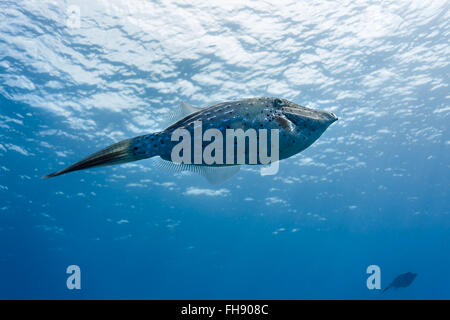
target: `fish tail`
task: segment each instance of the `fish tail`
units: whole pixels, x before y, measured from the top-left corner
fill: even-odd
[[[152,157],[157,155],[157,150],[150,151],[148,144],[143,143],[146,138],[158,135],[160,133],[156,133],[124,140],[114,144],[94,153],[91,155],[61,170],[44,176],[43,178],[49,178],[58,176],[67,173],[75,171],[98,167],[125,163],[139,160]]]
[[[382,292],[382,294],[386,292],[387,290],[391,288],[391,285],[388,285]]]

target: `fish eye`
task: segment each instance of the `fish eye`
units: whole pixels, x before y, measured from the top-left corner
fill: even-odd
[[[274,107],[279,107],[283,105],[283,103],[281,99],[276,98],[273,103],[274,105]]]

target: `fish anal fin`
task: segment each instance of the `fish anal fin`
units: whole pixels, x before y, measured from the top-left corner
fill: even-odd
[[[240,171],[240,165],[228,166],[222,166],[218,167],[212,166],[208,166],[189,164],[178,164],[159,158],[158,162],[156,166],[162,169],[167,170],[173,172],[180,172],[187,171],[195,173],[205,177],[208,182],[213,185],[218,185],[223,183],[231,178]]]
[[[240,169],[240,165],[234,165],[234,166],[212,167],[205,167],[204,166],[205,170],[202,174],[207,180],[210,184],[214,185],[218,185],[221,184],[230,179],[236,174],[238,173]]]

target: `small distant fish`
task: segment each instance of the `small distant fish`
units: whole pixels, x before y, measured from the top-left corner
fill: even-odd
[[[212,128],[218,129],[225,137],[227,129],[241,130],[253,129],[257,131],[261,129],[279,129],[279,160],[288,158],[304,150],[317,140],[328,127],[338,119],[332,112],[320,111],[307,108],[284,99],[262,97],[221,103],[205,108],[197,108],[184,103],[181,104],[181,119],[175,122],[162,131],[132,138],[113,144],[62,170],[46,175],[45,178],[55,177],[69,172],[96,167],[125,163],[157,156],[168,162],[172,161],[171,152],[178,141],[172,141],[171,137],[176,129],[185,129],[193,134],[197,123],[201,122],[205,130]],[[196,168],[207,167],[215,167],[201,162]],[[224,176],[229,176],[235,173],[237,169],[233,169]],[[228,167],[239,168],[239,166],[232,165]],[[248,153],[244,159],[248,159]],[[209,178],[210,183],[214,180]],[[244,164],[255,164],[246,162]],[[220,167],[229,166],[225,164]]]
[[[417,274],[410,272],[406,272],[408,273],[401,274],[394,279],[382,292],[383,293],[385,292],[392,287],[395,288],[402,288],[410,286],[412,282],[413,282],[417,275]]]

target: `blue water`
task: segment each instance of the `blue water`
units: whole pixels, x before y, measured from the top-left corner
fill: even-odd
[[[226,1],[204,2],[195,6],[183,2],[111,1],[0,1],[0,299],[12,298],[238,299],[450,299],[450,190],[449,1],[333,2],[249,2],[245,5]],[[333,111],[339,118],[310,149],[280,163],[280,171],[275,176],[262,176],[251,166],[220,186],[211,186],[200,176],[160,171],[151,160],[78,172],[43,181],[40,176],[60,169],[113,142],[162,129],[167,113],[182,101],[198,106],[255,96],[278,96],[308,107]],[[409,271],[419,274],[409,287],[385,292],[367,289],[368,265],[380,266],[382,289],[398,275]],[[81,270],[81,290],[68,290],[66,267],[77,264]]]

